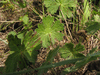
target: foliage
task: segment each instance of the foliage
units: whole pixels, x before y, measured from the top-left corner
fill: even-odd
[[[89,17],[90,19],[91,12],[91,8],[89,2],[86,0],[84,0],[84,10],[83,8],[84,12],[82,18],[82,24],[85,24],[88,20]]]
[[[100,57],[98,54],[97,54],[93,52],[97,49],[95,48],[94,48],[90,51],[89,55],[88,53],[86,57],[85,55],[84,58],[76,62],[75,61],[75,66],[69,67],[64,70],[65,73],[73,72],[79,69],[89,62],[93,60],[97,60],[97,57]],[[80,56],[81,59],[83,56]],[[97,53],[99,53],[98,51]]]
[[[86,29],[87,33],[87,34],[91,34],[91,35],[96,33],[100,28],[100,23],[99,22],[91,21],[86,23],[87,27]]]
[[[59,10],[63,12],[63,14],[65,17],[65,19],[67,15],[68,18],[72,17],[72,11],[70,10],[73,6],[75,9],[77,2],[77,0],[44,0],[44,3],[48,9],[48,11],[52,14],[56,13],[59,7],[60,9]]]
[[[8,57],[8,58],[5,63],[6,67],[6,72],[12,72],[16,71],[17,66],[21,69],[26,68],[30,61],[32,64],[35,64],[35,60],[36,62],[38,52],[36,50],[40,49],[41,45],[38,43],[34,45],[35,46],[31,48],[31,47],[36,40],[37,36],[32,37],[32,35],[30,35],[34,32],[32,31],[30,31],[26,33],[24,37],[23,34],[22,33],[19,37],[19,35],[14,34],[16,33],[14,32],[13,31],[11,35],[11,32],[8,36],[8,39],[9,43],[8,44],[10,48],[11,51],[14,51],[12,52],[11,53]],[[20,37],[21,35],[23,36],[21,37]]]
[[[54,55],[55,57],[59,49],[59,46],[52,51],[50,51],[45,62],[43,63],[41,67],[44,66],[42,67],[47,66],[48,66],[48,65],[53,63],[54,57]],[[44,68],[46,69],[42,68],[44,69],[40,69],[38,73],[38,75],[41,75],[41,73],[47,72],[49,68]]]
[[[12,2],[22,8],[25,8],[27,3],[26,4],[26,0],[15,0],[17,1],[12,0]]]
[[[43,23],[38,25],[38,29],[37,27],[36,31],[41,39],[42,43],[43,48],[44,47],[46,47],[50,46],[50,40],[52,44],[55,44],[55,39],[59,40],[60,42],[63,38],[62,39],[63,35],[63,34],[56,31],[61,31],[65,28],[63,28],[63,24],[61,24],[59,20],[58,20],[54,22],[54,17],[46,16],[48,17],[44,17],[43,19]]]
[[[74,46],[74,44],[70,43],[66,43],[62,48],[61,47],[59,51],[62,57],[63,58],[72,59],[70,58],[82,57],[83,56],[84,58],[84,55],[78,52],[85,50],[83,45],[80,44],[80,43],[76,45],[75,49]]]
[[[68,73],[76,71],[85,65],[89,62],[95,60],[97,60],[97,57],[100,57],[100,51],[96,52],[97,48],[93,48],[87,55],[85,55],[81,52],[85,50],[85,46],[80,44],[82,43],[74,44],[72,39],[73,37],[77,32],[74,33],[74,30],[71,30],[71,28],[67,28],[69,27],[69,21],[72,25],[72,28],[75,29],[77,28],[75,27],[81,27],[86,30],[88,35],[92,35],[96,33],[100,28],[100,16],[98,12],[100,10],[96,11],[97,10],[92,11],[91,4],[93,2],[86,0],[84,0],[84,1],[83,5],[76,0],[43,0],[42,7],[43,15],[39,14],[35,8],[33,8],[33,10],[42,20],[42,22],[38,24],[37,28],[33,28],[32,30],[32,27],[34,27],[32,21],[30,21],[29,14],[30,13],[26,12],[25,11],[24,16],[20,16],[20,21],[23,22],[23,30],[19,32],[17,32],[13,31],[9,33],[7,37],[8,43],[8,45],[10,49],[10,54],[7,59],[5,63],[5,67],[0,67],[0,71],[2,68],[4,72],[5,73],[1,75],[16,75],[25,73],[37,70],[38,71],[37,75],[40,75],[46,72],[51,68],[52,68],[52,71],[55,66],[56,67],[71,64],[75,65],[64,69],[64,70],[62,73],[63,75]],[[49,52],[46,57],[45,62],[42,63],[41,66],[36,68],[36,67],[29,69],[30,65],[34,66],[37,59],[37,55],[39,54],[38,50],[42,48],[41,47],[49,50]],[[1,1],[0,2],[4,4],[9,3],[14,9],[15,7],[13,6],[17,5],[18,7],[23,9],[27,7],[28,3],[26,0],[11,0],[13,1],[8,0],[4,1],[5,0]],[[62,46],[57,46],[55,49],[54,45],[55,45],[57,40],[59,41],[63,40],[63,36],[64,38],[66,37],[69,42],[70,39],[70,43],[66,43],[61,47]],[[54,57],[58,54],[56,53],[60,53],[60,56],[66,60],[56,63],[54,63]],[[80,15],[77,15],[76,13],[78,9],[77,5],[78,5],[81,4],[80,9],[81,10],[82,8]],[[68,36],[70,35],[69,31],[73,32],[72,33],[72,38]],[[53,48],[53,50],[50,50],[50,46],[54,47]],[[18,67],[21,71],[16,72]],[[81,18],[81,20],[76,19],[78,18],[77,17]],[[47,12],[43,9],[45,9],[46,6]],[[93,14],[92,18],[89,17]],[[73,19],[75,19],[75,22],[73,22]],[[75,14],[75,15],[73,14],[74,12]],[[62,18],[63,16],[64,20]],[[57,17],[60,16],[59,18]],[[80,24],[79,26],[77,25]],[[65,25],[66,23],[66,27]],[[67,32],[68,30],[68,34]]]

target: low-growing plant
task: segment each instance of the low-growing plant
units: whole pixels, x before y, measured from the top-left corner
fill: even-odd
[[[24,29],[22,32],[19,32],[17,33],[13,31],[9,33],[7,37],[8,43],[8,45],[10,49],[10,54],[7,59],[5,63],[4,74],[1,75],[12,75],[16,74],[16,75],[24,73],[33,71],[38,70],[38,75],[42,75],[44,73],[48,71],[48,69],[56,67],[63,65],[74,64],[74,66],[69,67],[64,69],[64,70],[62,73],[63,75],[68,73],[76,71],[85,65],[89,62],[93,60],[97,60],[97,57],[100,57],[100,51],[96,52],[94,51],[98,48],[94,48],[86,55],[85,55],[81,52],[85,50],[85,46],[80,44],[82,43],[78,43],[76,46],[73,42],[67,43],[61,47],[59,45],[55,48],[52,49],[54,50],[50,50],[50,46],[52,46],[56,43],[57,39],[59,41],[63,40],[64,34],[68,35],[65,33],[64,26],[66,26],[69,34],[70,36],[70,41],[73,41],[73,35],[72,35],[68,24],[67,19],[73,18],[74,20],[75,16],[74,18],[75,11],[73,14],[73,10],[77,11],[76,8],[77,10],[78,1],[76,0],[43,0],[43,2],[46,8],[47,8],[47,12],[49,15],[43,15],[43,17],[39,16],[42,20],[42,23],[39,23],[37,28],[36,28],[34,32],[31,28],[32,26],[30,21],[29,20],[28,14],[22,17],[20,17],[20,19],[23,23]],[[84,1],[83,8],[82,21],[79,21],[83,24],[87,26],[85,29],[87,32],[87,34],[92,35],[96,33],[99,30],[100,26],[100,16],[98,15],[94,15],[94,21],[90,21],[88,18],[90,17],[91,13],[92,12],[88,10],[90,6],[91,1],[85,0]],[[33,66],[30,70],[28,67],[32,66],[30,65],[35,65],[36,59],[37,61],[37,56],[39,53],[38,51],[41,47],[46,48],[48,48],[49,52],[44,63],[39,67],[37,68],[33,68]],[[26,0],[22,0],[22,3],[20,3],[20,0],[13,1],[17,6],[18,4],[21,8],[25,8],[27,3]],[[65,59],[66,60],[56,63],[53,62],[54,58],[57,54],[58,53],[60,53],[61,57]],[[16,72],[18,67],[21,71]],[[26,68],[28,70],[22,70]],[[58,10],[59,14],[57,12]],[[36,9],[35,11],[37,12]],[[29,31],[27,30],[30,29]],[[44,12],[42,13],[44,14]],[[56,17],[55,15],[56,13]]]

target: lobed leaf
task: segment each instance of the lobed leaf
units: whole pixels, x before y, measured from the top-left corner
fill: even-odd
[[[8,57],[5,63],[6,67],[6,73],[11,72],[12,72],[16,71],[17,67],[17,61],[20,60],[20,54],[17,52],[16,52],[12,54],[8,56]]]
[[[17,37],[17,35],[13,34],[8,35],[8,39],[9,43],[8,44],[10,48],[11,51],[15,51],[13,53],[9,55],[5,63],[6,67],[6,72],[12,72],[16,71],[17,67],[17,66],[21,69],[26,68],[27,67],[27,63],[32,62],[30,63],[35,64],[35,62],[37,58],[38,51],[37,50],[41,48],[41,47],[40,43],[36,43],[36,45],[35,43],[37,40],[37,36],[32,37],[32,35],[33,31],[28,31],[25,35],[21,34],[19,34],[21,35]],[[34,46],[31,45],[33,45],[34,43]]]
[[[66,19],[66,15],[69,19],[72,15],[72,13],[70,9],[68,8],[75,7],[76,7],[77,1],[78,0],[44,0],[44,3],[46,7],[47,7],[49,12],[52,14],[56,13],[59,7],[60,11],[62,11],[63,14]]]
[[[65,28],[63,28],[63,24],[61,24],[58,20],[54,22],[54,17],[48,16],[43,18],[43,23],[38,25],[38,28],[36,30],[37,33],[41,39],[40,40],[42,41],[42,45],[43,47],[47,47],[50,46],[51,41],[54,45],[55,42],[55,39],[59,40],[59,41],[63,39],[62,36],[63,38],[63,34],[56,31],[61,31]]]
[[[48,11],[52,14],[56,13],[57,9],[58,11],[59,4],[54,0],[44,0],[44,3],[48,9]]]
[[[8,44],[10,48],[11,51],[18,51],[19,52],[21,48],[21,40],[16,37],[18,36],[8,35],[8,39],[9,43]]]
[[[84,55],[78,52],[85,50],[83,45],[80,44],[80,43],[76,45],[75,49],[74,46],[74,44],[72,43],[66,43],[62,48],[61,47],[59,51],[61,55],[63,58],[70,58],[68,59],[75,57],[73,58],[78,57],[84,57]]]
[[[75,66],[67,68],[64,70],[65,73],[73,72],[81,68],[82,67],[87,64],[89,62],[94,60],[97,60],[97,57],[100,57],[99,53],[100,54],[100,52],[92,53],[91,54],[90,53],[86,55],[88,55],[83,57],[83,59],[78,61],[75,63]],[[95,48],[90,51],[94,51]],[[81,58],[80,56],[79,58]],[[90,55],[89,54],[90,54]]]
[[[71,43],[67,43],[61,48],[60,48],[59,52],[60,52],[62,57],[65,58],[69,58],[73,57],[73,49],[74,45]]]

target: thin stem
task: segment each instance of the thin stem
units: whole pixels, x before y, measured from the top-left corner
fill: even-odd
[[[44,9],[44,5],[43,1],[45,0],[42,0],[42,5],[43,17],[45,16]]]
[[[0,21],[1,22],[22,22],[20,21]]]
[[[4,43],[8,45],[8,42],[7,42],[1,38],[0,39],[0,40],[4,42]]]
[[[35,9],[34,7],[30,9],[32,9],[37,15],[39,15],[40,18],[43,19],[43,16],[38,13]]]
[[[70,43],[70,40],[67,35],[66,30],[66,25],[64,28],[64,32],[65,36]]]
[[[63,14],[62,9],[61,11],[62,15],[65,21],[66,25],[67,28],[72,41],[73,41],[73,39],[71,33],[69,29],[68,24]]]
[[[39,15],[40,18],[43,19],[43,16],[37,12],[35,8],[32,6],[31,7],[31,3],[28,3],[30,7],[33,11],[34,12],[38,15]]]

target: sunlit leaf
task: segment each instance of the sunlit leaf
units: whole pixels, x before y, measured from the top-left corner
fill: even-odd
[[[58,21],[55,21],[54,23],[54,17],[46,16],[48,17],[44,17],[43,19],[43,23],[38,25],[38,28],[36,30],[37,33],[41,39],[42,43],[43,48],[44,47],[46,47],[50,46],[50,42],[52,42],[54,44],[55,43],[55,39],[59,40],[59,41],[63,39],[62,36],[63,38],[63,34],[56,31],[61,31],[65,28],[63,28],[63,24]]]
[[[28,24],[29,20],[28,15],[25,15],[22,19],[22,21],[25,23],[23,24]]]
[[[94,15],[94,19],[96,22],[100,22],[100,16],[98,15]]]
[[[86,0],[84,2],[84,10],[83,8],[84,12],[82,18],[82,19],[81,23],[84,24],[86,23],[91,15],[91,8],[89,2]]]

